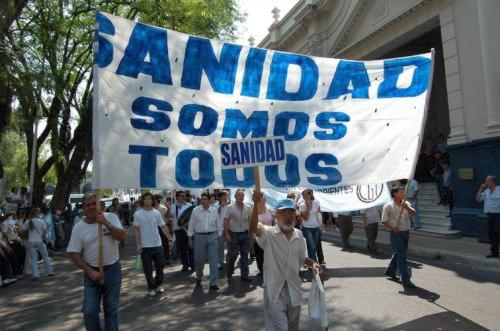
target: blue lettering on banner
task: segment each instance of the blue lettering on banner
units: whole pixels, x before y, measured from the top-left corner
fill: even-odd
[[[353,98],[368,98],[369,96],[368,90],[370,86],[370,82],[364,62],[340,60],[331,83],[329,90],[325,99],[336,99],[343,95],[351,94]],[[348,88],[350,83],[352,84],[352,89]]]
[[[308,129],[309,123],[309,115],[305,113],[301,112],[281,112],[276,116],[275,121],[274,132],[274,136],[283,136],[286,141],[295,141],[300,140],[305,137]],[[291,120],[295,120],[295,125],[293,133],[289,133],[289,124]]]
[[[237,167],[254,166],[258,163],[270,163],[284,161],[285,159],[285,152],[284,141],[281,139],[264,139],[266,140],[248,141],[234,141],[222,142],[220,145],[222,167]]]
[[[302,55],[275,52],[273,56],[270,68],[270,74],[267,89],[267,99],[292,101],[307,100],[311,99],[316,93],[317,89],[319,72],[316,63],[312,58]],[[298,91],[294,92],[287,92],[285,88],[288,74],[288,69],[290,65],[296,65],[300,67],[301,71],[300,83]]]
[[[245,68],[243,78],[241,95],[244,96],[259,98],[260,87],[263,71],[264,63],[266,56],[267,50],[255,48],[250,48],[249,52],[246,59]]]
[[[342,176],[339,170],[335,168],[331,167],[323,167],[318,163],[322,162],[326,165],[338,165],[338,160],[334,155],[326,153],[316,153],[312,154],[306,158],[305,167],[311,174],[317,174],[321,175],[326,176],[326,178],[318,177],[307,177],[309,183],[319,186],[336,185],[342,180]]]
[[[155,131],[161,131],[166,129],[170,126],[171,120],[165,112],[171,112],[173,109],[169,102],[145,97],[139,97],[133,101],[132,106],[132,112],[137,115],[153,118],[153,122],[149,122],[145,119],[132,118],[130,121],[132,127],[142,130]],[[154,111],[150,109],[150,105],[154,105],[159,111]]]
[[[420,56],[413,57],[385,60],[384,61],[384,79],[378,89],[378,98],[390,98],[413,97],[420,95],[427,90],[429,84],[431,65],[431,60]],[[404,68],[409,66],[415,66],[415,68],[410,86],[403,88],[397,88],[397,82],[399,77],[403,72]]]
[[[168,58],[167,37],[167,31],[163,29],[137,23],[134,28],[124,53],[117,70],[116,74],[133,78],[137,78],[140,73],[151,76],[153,83],[168,85],[172,85],[170,63]],[[150,62],[144,61],[149,54]]]
[[[164,147],[145,146],[139,145],[129,145],[129,154],[137,154],[141,155],[140,165],[139,169],[140,175],[140,188],[156,188],[156,179],[157,155],[168,156],[168,148]]]
[[[105,16],[98,12],[96,18],[96,20],[99,26],[99,30],[96,31],[96,35],[98,43],[98,50],[94,57],[94,61],[98,66],[99,68],[103,68],[107,66],[112,63],[113,57],[113,47],[112,43],[100,34],[106,34],[111,36],[115,36],[115,28],[111,21]]]
[[[252,133],[251,137],[264,137],[267,135],[267,131],[269,119],[267,111],[256,111],[251,114],[249,118],[244,115],[240,109],[226,109],[226,116],[222,134],[222,138],[237,138],[237,133],[240,132],[241,137],[244,138],[251,132]]]
[[[224,187],[240,187],[238,188],[245,187],[251,187],[254,183],[253,168],[249,167],[247,168],[243,168],[243,173],[244,177],[242,181],[237,178],[237,169],[222,169],[221,172],[222,180]]]
[[[190,36],[187,43],[186,48],[181,83],[181,87],[200,90],[202,71],[204,71],[214,91],[220,93],[229,94],[233,93],[238,63],[239,55],[243,46],[225,43],[223,44],[220,56],[220,62],[216,57],[210,40],[198,37]]]
[[[214,160],[211,154],[203,150],[190,150],[186,149],[179,152],[176,158],[176,169],[175,174],[177,183],[183,187],[190,188],[208,187],[214,182]],[[199,160],[199,170],[194,172],[200,175],[196,181],[192,175],[191,161],[196,158]]]
[[[298,186],[300,182],[299,165],[299,161],[297,156],[290,154],[286,154],[286,159],[285,170],[286,178],[282,180],[279,176],[279,165],[273,165],[265,166],[265,176],[268,182],[277,187],[291,187]]]
[[[213,133],[217,129],[218,117],[218,113],[213,109],[209,107],[201,105],[195,104],[187,104],[189,105],[184,105],[181,109],[178,122],[179,130],[183,133],[188,135],[201,136],[207,136]],[[197,113],[202,113],[202,119],[201,124],[199,128],[194,128],[194,123]]]
[[[316,123],[319,128],[328,129],[332,130],[331,134],[326,131],[315,131],[314,134],[315,137],[320,140],[338,140],[344,137],[347,132],[347,128],[344,124],[340,123],[334,123],[330,122],[331,118],[338,122],[349,122],[350,118],[347,114],[340,112],[324,112],[319,114],[316,118]]]

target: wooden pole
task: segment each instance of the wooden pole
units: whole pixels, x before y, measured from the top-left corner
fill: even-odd
[[[258,166],[254,166],[253,168],[254,178],[255,186],[255,190],[256,192],[260,192],[260,179],[259,168]]]
[[[102,224],[98,222],[98,233],[99,249],[98,260],[99,266],[99,270],[104,280],[104,273],[103,264],[104,254],[103,241]],[[100,189],[96,190],[96,207],[97,213],[101,212],[100,195]]]

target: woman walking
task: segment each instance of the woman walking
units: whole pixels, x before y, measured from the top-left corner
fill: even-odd
[[[47,233],[47,228],[45,222],[39,218],[40,214],[40,208],[35,208],[31,211],[30,219],[26,224],[25,230],[29,230],[28,237],[28,245],[31,257],[32,277],[33,281],[37,281],[39,277],[38,260],[38,253],[39,251],[44,261],[44,265],[47,276],[51,276],[55,275],[51,265],[46,246],[43,239]]]

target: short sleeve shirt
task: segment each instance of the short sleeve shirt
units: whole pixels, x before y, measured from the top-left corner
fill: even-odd
[[[165,225],[162,217],[159,211],[155,209],[149,210],[141,209],[134,214],[134,227],[140,228],[140,236],[141,246],[145,248],[152,247],[157,247],[162,246],[161,239],[159,232],[158,227]]]
[[[99,251],[98,228],[98,223],[89,223],[82,221],[74,225],[67,249],[67,253],[76,253],[83,254],[83,258],[85,262],[94,267],[99,267]],[[105,266],[113,264],[119,260],[119,256],[118,241],[112,237],[111,233],[106,226],[102,226],[103,238],[103,248],[104,253],[103,258],[103,263]],[[116,215],[112,213],[104,213],[104,216],[111,225],[116,228],[123,229],[120,221]]]
[[[379,223],[381,220],[380,214],[379,212],[381,208],[382,207],[376,206],[364,210],[362,213],[363,213],[366,215],[368,224],[372,224]]]
[[[243,232],[248,231],[249,227],[249,222],[252,212],[252,208],[248,205],[244,204],[243,209],[241,209],[234,203],[227,207],[226,211],[225,216],[229,221],[229,230],[233,232]]]
[[[406,195],[407,199],[409,199],[414,200],[415,194],[419,189],[418,184],[419,183],[415,180],[412,180],[408,186],[408,191],[407,189]]]
[[[43,241],[42,237],[43,233],[47,230],[47,227],[45,223],[42,219],[38,218],[35,218],[25,222],[23,225],[23,230],[28,230],[29,232],[28,237],[28,241],[33,242]],[[33,229],[32,230],[29,226],[29,225],[31,221],[33,225]]]
[[[396,204],[393,200],[384,206],[383,211],[382,219],[382,223],[387,223],[391,225],[396,226],[398,223],[398,221],[401,213],[401,219],[399,222],[399,231],[408,231],[411,226],[411,217],[407,210]],[[406,201],[407,204],[411,206],[411,204]],[[402,209],[402,214],[401,212]]]
[[[492,192],[489,188],[484,191],[481,195],[481,201],[484,201],[484,212],[487,213],[500,213],[500,186],[496,186],[495,190]]]
[[[309,214],[309,218],[303,222],[302,226],[309,228],[316,228],[321,226],[321,224],[317,214],[319,210],[320,206],[319,204],[320,203],[313,199],[312,203],[312,207]],[[305,201],[302,201],[299,205],[299,210],[300,212],[304,212],[308,209],[307,208]]]
[[[302,281],[299,275],[300,267],[304,264],[306,253],[306,242],[301,231],[295,228],[290,240],[283,234],[278,226],[267,226],[260,223],[258,225],[261,231],[261,236],[256,239],[258,244],[264,251],[264,277],[263,286],[267,288],[268,297],[270,301],[277,302],[281,291],[285,282],[287,282],[292,306],[300,306],[302,295]]]

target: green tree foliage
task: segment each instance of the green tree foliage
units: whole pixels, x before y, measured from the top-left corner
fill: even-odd
[[[12,22],[0,36],[1,50],[6,60],[0,63],[0,74],[8,79],[13,96],[9,106],[15,105],[14,111],[20,114],[20,126],[26,138],[28,162],[24,165],[25,173],[29,172],[35,123],[41,120],[47,125],[38,134],[34,195],[35,203],[40,203],[43,195],[44,179],[53,168],[57,176],[57,185],[53,200],[55,207],[63,206],[71,190],[85,175],[88,166],[92,159],[92,43],[94,19],[94,10],[98,5],[101,11],[187,33],[225,40],[233,40],[236,36],[236,23],[243,19],[235,0],[100,0],[33,0],[23,1],[21,8],[14,6],[14,14],[9,16]],[[49,146],[49,153],[43,158],[42,146]]]

